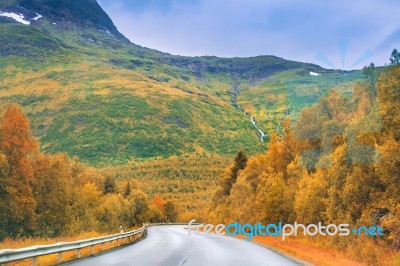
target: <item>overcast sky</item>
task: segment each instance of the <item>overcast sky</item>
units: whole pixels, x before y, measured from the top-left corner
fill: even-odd
[[[224,57],[242,57],[262,55],[274,55],[292,60],[316,63],[327,68],[358,69],[371,62],[379,65],[388,64],[391,51],[395,48],[400,48],[400,0],[338,0],[334,1],[324,0],[130,0],[98,0],[99,3],[110,16],[119,30],[134,43],[173,54],[190,56],[213,55]]]

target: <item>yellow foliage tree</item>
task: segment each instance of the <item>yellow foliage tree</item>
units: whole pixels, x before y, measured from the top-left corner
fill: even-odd
[[[14,105],[10,105],[5,112],[0,128],[1,134],[0,146],[2,151],[6,157],[9,168],[9,174],[7,189],[9,198],[8,205],[11,211],[4,210],[9,214],[6,220],[6,230],[11,235],[19,235],[32,234],[36,227],[36,216],[35,214],[36,202],[33,196],[32,186],[34,183],[34,171],[32,163],[32,156],[37,152],[38,148],[36,141],[31,137],[30,132],[29,122],[27,118],[22,112],[19,106]]]

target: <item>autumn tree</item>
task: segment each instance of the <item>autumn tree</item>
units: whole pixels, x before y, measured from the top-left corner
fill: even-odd
[[[400,112],[397,110],[400,110],[400,92],[399,88],[400,72],[400,66],[396,65],[396,66],[390,68],[385,71],[380,75],[379,80],[378,90],[379,94],[379,98],[380,112],[382,116],[383,130],[386,133],[391,135],[396,141],[400,141]]]
[[[272,134],[270,142],[268,145],[268,150],[265,156],[266,162],[265,160],[266,168],[269,168],[276,173],[282,172],[284,174],[284,178],[287,179],[287,166],[293,161],[297,154],[297,146],[295,141],[293,135],[291,128],[290,121],[285,121],[282,126],[283,132],[283,137],[281,140],[276,134]]]
[[[373,165],[369,164],[362,165],[364,166],[356,165],[354,166],[352,171],[347,175],[345,183],[342,190],[340,194],[342,206],[344,215],[343,219],[354,224],[361,218],[364,211],[370,209],[376,199],[374,196],[378,195],[381,187],[381,184],[374,171]]]
[[[131,193],[132,191],[130,182],[128,181],[126,184],[126,186],[124,192],[124,197],[128,197]]]
[[[254,211],[254,200],[256,195],[252,188],[251,184],[246,181],[247,176],[242,173],[239,177],[237,182],[233,185],[229,199],[229,205],[224,206],[226,214],[225,213],[226,222],[233,222],[237,221],[241,223],[256,223],[256,217]],[[252,164],[249,164],[248,170]]]
[[[374,63],[372,63],[368,66],[365,66],[363,69],[363,73],[365,78],[367,81],[367,89],[371,99],[375,99],[377,95],[377,91],[376,87],[377,83],[377,72]]]
[[[294,213],[295,211],[297,221],[303,223],[307,224],[312,223],[317,223],[326,219],[324,215],[326,208],[326,204],[328,184],[325,178],[325,171],[319,168],[314,174],[308,175],[304,175],[301,179],[298,184],[298,190],[295,195],[294,208]]]
[[[151,205],[158,207],[161,211],[164,211],[165,209],[165,203],[163,199],[162,199],[160,195],[156,195],[152,201],[151,200]]]
[[[72,208],[70,204],[72,197],[72,177],[68,159],[65,155],[60,154],[55,156],[43,155],[38,156],[35,162],[35,177],[36,181],[34,187],[35,198],[37,202],[36,213],[38,217],[38,227],[37,234],[52,237],[58,236],[65,233],[69,223],[72,218]]]
[[[98,227],[100,231],[107,232],[113,232],[118,231],[119,226],[123,226],[123,228],[129,227],[129,201],[119,194],[108,194],[101,197],[99,205],[97,209],[97,214],[99,224]]]
[[[234,160],[234,163],[230,171],[230,173],[229,177],[222,180],[223,190],[224,195],[229,195],[233,184],[236,182],[238,176],[238,172],[246,167],[248,159],[245,153],[241,150],[239,150]]]
[[[99,223],[97,215],[102,193],[94,183],[87,183],[80,187],[76,187],[74,192],[72,204],[73,218],[69,227],[70,232],[76,233],[88,231],[95,230],[99,228]]]
[[[229,214],[228,207],[227,208],[229,201],[229,196],[225,194],[226,187],[226,183],[227,183],[230,177],[230,169],[232,168],[226,168],[219,176],[219,182],[220,182],[216,189],[212,195],[211,200],[211,204],[209,210],[209,217],[213,222],[218,223],[222,223],[228,218]]]
[[[293,202],[291,199],[291,192],[288,188],[282,172],[276,173],[265,174],[262,179],[263,179],[256,196],[255,203],[255,209],[257,212],[256,216],[262,221],[269,223],[277,223],[281,221],[287,223],[292,221],[293,215]]]
[[[104,188],[103,193],[104,195],[111,194],[115,194],[117,192],[116,188],[116,184],[115,179],[109,176],[107,176],[104,182]]]
[[[10,227],[9,223],[12,223],[11,217],[12,211],[9,205],[11,200],[10,174],[9,175],[10,168],[6,157],[0,150],[0,242],[11,233],[8,231]]]
[[[333,154],[332,165],[326,172],[326,176],[328,183],[328,197],[327,201],[326,212],[327,218],[329,222],[336,222],[344,218],[344,208],[341,195],[344,186],[346,181],[347,176],[351,173],[352,169],[352,165],[349,163],[346,151],[348,145],[342,145],[335,150]]]
[[[35,214],[36,202],[33,195],[32,186],[34,182],[34,171],[32,163],[32,156],[37,152],[38,148],[36,141],[30,135],[29,121],[18,106],[14,105],[10,105],[5,112],[1,125],[1,136],[0,145],[2,152],[5,156],[9,168],[7,181],[8,207],[12,210],[9,214],[6,218],[7,232],[12,235],[17,235],[32,234],[36,225],[36,216]]]
[[[129,219],[130,223],[130,226],[137,225],[142,225],[140,224],[146,222],[150,221],[150,215],[148,196],[141,191],[137,189],[138,190],[133,190],[130,196],[129,197],[130,202],[128,212],[131,215]]]
[[[177,221],[178,217],[179,214],[178,209],[176,205],[173,201],[168,201],[165,203],[165,207],[166,221],[169,222],[173,223]]]

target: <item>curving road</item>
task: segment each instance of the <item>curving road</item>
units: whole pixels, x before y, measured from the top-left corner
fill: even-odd
[[[140,266],[201,266],[255,266],[295,265],[299,265],[287,258],[259,245],[247,241],[225,236],[219,236],[211,234],[193,232],[190,236],[184,226],[160,226],[148,228],[148,235],[146,239],[135,244],[106,254],[69,263],[67,265],[83,266],[83,265],[106,266],[121,266],[125,265]]]

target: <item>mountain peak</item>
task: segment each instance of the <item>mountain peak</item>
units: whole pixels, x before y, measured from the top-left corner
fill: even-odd
[[[96,0],[8,0],[1,4],[0,5],[0,11],[7,12],[18,15],[24,16],[27,21],[34,19],[37,14],[47,19],[52,22],[67,21],[75,24],[80,27],[93,28],[107,32],[120,39],[126,39],[117,29],[110,18],[97,2]]]

